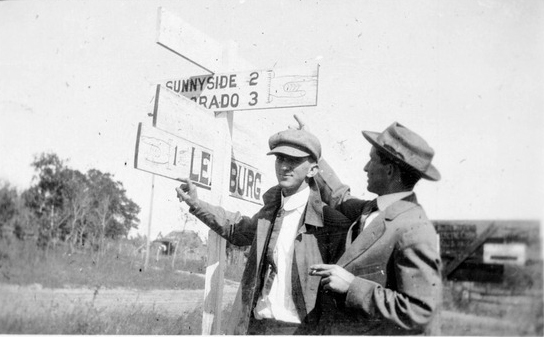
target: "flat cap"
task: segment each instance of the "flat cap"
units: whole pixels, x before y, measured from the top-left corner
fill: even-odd
[[[321,156],[321,146],[317,137],[305,130],[291,129],[290,129],[276,133],[269,138],[269,146],[271,151],[267,153],[268,155],[275,154],[282,154],[294,157],[301,157],[312,156],[317,162]]]

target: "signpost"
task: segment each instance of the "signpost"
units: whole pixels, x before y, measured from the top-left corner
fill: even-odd
[[[153,127],[139,125],[136,148],[135,168],[174,179],[187,176],[201,188],[211,189],[211,204],[223,205],[227,196],[262,205],[261,173],[256,167],[233,158],[232,137],[234,121],[233,110],[265,109],[285,107],[315,106],[317,101],[318,67],[289,70],[283,69],[240,71],[235,72],[231,69],[252,68],[243,59],[236,57],[237,48],[232,43],[225,45],[220,44],[164,9],[160,7],[158,11],[159,22],[157,43],[187,60],[203,68],[208,74],[178,78],[164,81],[157,86],[156,92]],[[210,229],[208,239],[208,250],[202,328],[202,335],[220,334],[224,267],[225,263],[225,241]]]

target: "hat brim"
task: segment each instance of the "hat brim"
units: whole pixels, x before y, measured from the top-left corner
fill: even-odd
[[[440,180],[441,176],[438,170],[431,164],[429,166],[425,172],[423,172],[409,164],[400,158],[399,158],[392,152],[386,148],[381,145],[377,140],[380,133],[376,132],[368,131],[362,131],[363,136],[374,146],[384,153],[388,154],[391,159],[401,162],[406,165],[415,170],[421,174],[422,178],[429,180],[436,181]]]
[[[303,150],[295,148],[290,146],[281,145],[274,148],[274,149],[267,153],[267,155],[280,154],[282,154],[293,157],[309,157],[307,156],[313,157],[311,153],[303,151]]]

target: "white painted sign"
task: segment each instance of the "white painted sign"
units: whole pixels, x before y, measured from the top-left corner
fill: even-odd
[[[153,122],[153,126],[173,134],[178,135],[188,140],[208,148],[213,148],[214,144],[214,138],[217,136],[215,130],[215,113],[199,106],[193,101],[185,97],[177,95],[171,91],[157,84],[155,99]]]
[[[135,156],[135,168],[169,178],[176,179],[188,177],[196,184],[201,187],[211,189],[211,174],[212,170],[213,154],[212,150],[166,132],[156,128],[144,126],[140,123],[138,129]]]
[[[310,68],[292,69],[279,69],[203,75],[167,80],[162,83],[168,89],[178,94],[186,97],[194,101],[204,108],[218,112],[219,111],[245,110],[289,107],[312,106],[317,105],[318,74],[318,66]]]
[[[223,46],[219,43],[190,25],[186,23],[179,17],[161,7],[158,10],[159,25],[158,30],[157,43],[189,61],[212,73],[214,69],[220,69],[221,65],[221,56],[223,52]]]
[[[193,101],[185,97],[177,95],[171,91],[167,90],[159,84],[156,90],[154,114],[153,117],[153,126],[164,131],[180,136],[194,143],[197,143],[207,148],[213,148],[214,144],[214,127],[215,119],[214,112],[203,108],[199,106]],[[229,195],[236,198],[262,205],[261,194],[261,181],[263,174],[255,166],[249,165],[238,160],[231,159],[231,164],[229,186]],[[245,137],[242,142],[246,143],[251,141]],[[244,144],[233,145],[233,147],[243,147]]]
[[[231,167],[229,183],[229,190],[230,196],[256,203],[262,205],[262,192],[261,187],[262,173],[255,168],[251,166],[234,159],[231,159]]]
[[[526,252],[527,246],[523,243],[506,243],[502,244],[498,243],[485,243],[483,247],[483,257],[484,263],[491,264],[507,264],[524,265],[526,261]]]

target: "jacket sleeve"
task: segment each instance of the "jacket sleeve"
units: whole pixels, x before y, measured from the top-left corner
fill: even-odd
[[[322,200],[331,207],[339,211],[352,221],[355,221],[361,214],[362,208],[365,202],[352,196],[351,195],[349,186],[342,183],[332,168],[325,159],[320,159],[319,164],[319,173],[314,178],[319,187]]]
[[[422,332],[431,321],[440,306],[442,289],[440,272],[441,268],[440,256],[437,250],[436,236],[426,225],[404,234],[397,244],[393,258],[393,271],[395,275],[393,282],[397,282],[394,290],[386,288],[375,282],[357,276],[348,289],[345,302],[346,306],[352,309],[361,310],[363,315],[376,319],[386,319],[401,328],[415,333]]]
[[[212,205],[204,201],[200,200],[198,206],[189,208],[190,213],[194,215],[211,229],[217,233],[222,237],[231,243],[238,246],[244,246],[251,245],[255,236],[258,213],[251,218],[246,216],[242,216],[239,212],[230,212],[219,206]]]

